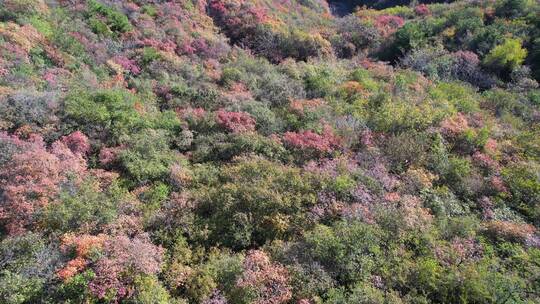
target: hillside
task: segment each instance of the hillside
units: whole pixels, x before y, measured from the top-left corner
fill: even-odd
[[[0,304],[46,303],[215,304],[474,303],[540,303],[540,2],[533,0],[408,1],[404,0],[115,0],[0,0]]]

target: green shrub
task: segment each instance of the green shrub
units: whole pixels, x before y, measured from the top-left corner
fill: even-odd
[[[306,225],[305,209],[312,205],[315,199],[315,194],[308,177],[301,174],[300,170],[275,163],[258,157],[239,160],[235,163],[223,166],[217,177],[220,182],[208,181],[197,186],[192,193],[197,197],[198,205],[197,212],[203,224],[209,229],[209,244],[222,244],[231,248],[241,249],[263,244],[276,239],[288,239],[297,232],[297,228]]]
[[[513,70],[521,65],[524,61],[527,56],[527,50],[522,47],[522,42],[520,39],[516,39],[508,38],[503,43],[496,46],[490,51],[484,59],[483,63],[487,67],[496,71],[501,72],[508,72]]]
[[[116,218],[117,214],[118,203],[124,195],[122,189],[118,185],[114,185],[102,192],[96,191],[97,181],[90,179],[83,182],[74,192],[68,191],[61,192],[58,203],[48,205],[43,212],[42,219],[45,229],[49,231],[66,233],[70,231],[75,231],[84,227],[86,230],[99,232],[106,225],[110,223]]]
[[[113,143],[118,141],[120,137],[137,131],[144,127],[145,122],[135,108],[136,101],[134,96],[126,90],[116,89],[111,89],[107,90],[99,90],[95,92],[74,92],[66,97],[64,104],[64,110],[67,120],[72,124],[74,128],[81,130],[90,137],[107,137]]]
[[[145,183],[149,181],[160,180],[164,180],[168,175],[170,166],[177,158],[176,153],[170,149],[170,140],[165,131],[149,129],[144,132],[135,134],[126,141],[127,149],[122,151],[119,156],[120,163],[122,168],[129,177],[134,181],[138,183]]]
[[[509,201],[511,207],[517,210],[536,223],[539,224],[540,206],[540,169],[537,165],[533,165],[524,163],[522,164],[518,164],[508,167],[503,170],[503,177],[512,195]]]
[[[88,3],[88,12],[90,16],[94,16],[99,15],[105,17],[107,21],[102,22],[94,17],[90,20],[93,30],[97,30],[97,34],[104,34],[103,31],[106,33],[111,32],[118,32],[123,33],[131,30],[132,28],[131,24],[126,16],[114,8],[109,7],[94,0],[90,0]]]
[[[314,230],[306,234],[305,239],[307,253],[312,256],[313,260],[319,263],[342,285],[346,286],[360,282],[369,278],[376,265],[376,260],[381,257],[382,252],[379,244],[380,240],[380,235],[373,226],[354,221],[355,222],[339,222],[330,227],[321,225],[317,226]]]

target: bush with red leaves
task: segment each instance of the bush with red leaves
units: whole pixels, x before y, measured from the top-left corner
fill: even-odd
[[[254,293],[255,297],[251,303],[258,304],[276,304],[288,302],[292,296],[291,288],[288,283],[289,277],[287,269],[283,266],[276,263],[272,263],[265,252],[258,250],[252,250],[248,252],[243,264],[243,275],[237,280],[237,286],[241,288],[246,288]]]
[[[309,150],[320,153],[330,153],[337,150],[341,147],[341,139],[333,133],[329,126],[325,126],[322,135],[309,130],[306,130],[298,132],[286,132],[283,137],[284,142],[289,146],[295,149],[302,150]]]
[[[26,228],[34,223],[33,214],[55,200],[61,185],[72,172],[78,178],[82,177],[86,170],[86,163],[81,154],[75,153],[67,146],[64,140],[68,143],[76,142],[65,138],[53,143],[51,147],[47,148],[41,137],[32,135],[27,142],[15,137],[11,138],[12,143],[21,149],[14,153],[4,166],[0,168],[0,190],[4,200],[0,208],[0,225],[4,226],[10,235],[24,232]],[[84,150],[84,146],[73,145],[75,151]]]
[[[90,152],[90,143],[88,138],[83,133],[79,131],[75,131],[75,132],[61,138],[61,142],[65,144],[74,154],[85,155]]]
[[[429,8],[426,4],[420,4],[415,7],[414,10],[416,14],[422,16],[426,16],[431,14],[431,12]]]
[[[245,112],[231,112],[220,109],[217,113],[216,119],[218,124],[223,127],[230,132],[235,133],[241,133],[253,131],[255,130],[255,125],[256,121],[252,118],[250,114]]]
[[[103,256],[93,265],[93,269],[96,275],[89,285],[90,291],[99,298],[104,299],[113,293],[115,301],[131,296],[133,293],[133,280],[137,275],[142,274],[148,275],[157,274],[161,268],[164,253],[163,248],[153,245],[147,235],[141,235],[131,238],[124,235],[120,235],[107,238],[103,243]]]

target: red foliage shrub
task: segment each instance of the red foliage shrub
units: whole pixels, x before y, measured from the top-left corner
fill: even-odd
[[[102,257],[94,264],[93,269],[96,275],[89,285],[91,292],[98,298],[103,299],[107,295],[113,293],[115,301],[123,298],[131,296],[133,292],[133,278],[139,274],[145,274],[149,275],[158,273],[160,271],[163,259],[163,249],[152,244],[147,235],[139,235],[134,238],[130,238],[124,235],[121,235],[107,238],[103,244]]]
[[[461,61],[470,65],[477,66],[480,62],[480,58],[479,60],[478,55],[473,52],[469,51],[461,51],[461,50],[454,53],[453,52],[454,57]]]
[[[284,303],[290,300],[292,296],[291,288],[288,283],[289,277],[287,269],[280,264],[272,263],[267,255],[263,251],[257,250],[253,250],[248,252],[243,264],[244,272],[237,282],[237,286],[243,288],[247,288],[255,293],[255,300],[250,303],[259,304],[275,304]]]
[[[72,152],[76,154],[85,155],[89,152],[90,152],[90,143],[88,138],[83,133],[79,131],[75,131],[75,132],[61,138],[61,140]]]
[[[480,243],[471,238],[460,238],[456,237],[451,242],[448,247],[439,247],[435,248],[435,254],[440,261],[445,265],[459,265],[463,263],[476,261],[482,257],[483,253],[483,249]]]
[[[532,225],[524,223],[520,223],[508,221],[491,221],[485,224],[486,233],[491,236],[497,238],[501,238],[510,241],[523,242],[531,238],[536,233],[536,228]]]
[[[367,148],[371,148],[375,146],[374,137],[374,135],[372,131],[368,129],[364,130],[363,130],[360,135],[360,142],[363,147]]]
[[[422,207],[421,200],[417,197],[409,195],[404,195],[399,201],[399,209],[401,214],[403,214],[405,227],[409,229],[421,230],[426,230],[431,223],[433,218],[432,214],[430,213],[429,209]]]
[[[177,115],[181,118],[189,121],[190,120],[194,121],[199,120],[205,117],[207,113],[206,112],[203,108],[185,108],[183,109],[177,109],[176,111]]]
[[[217,113],[217,123],[226,129],[230,132],[235,133],[242,133],[256,130],[255,129],[255,121],[249,113],[243,112],[231,112],[225,111],[221,109]]]
[[[497,161],[493,160],[489,155],[477,151],[473,154],[472,158],[475,164],[486,170],[488,170],[494,172],[498,172],[500,168],[500,167]]]
[[[320,135],[314,132],[309,130],[298,132],[286,132],[283,137],[284,142],[290,146],[296,149],[303,150],[313,150],[317,152],[328,153],[332,152],[340,148],[341,144],[341,139],[335,135],[329,126],[325,126],[322,134]]]
[[[403,18],[398,16],[390,15],[381,15],[376,18],[376,22],[377,26],[382,27],[391,27],[398,28],[404,25],[405,22]]]
[[[249,90],[243,83],[237,82],[236,83],[232,83],[229,90],[228,91],[224,93],[223,97],[226,98],[229,103],[234,104],[239,104],[243,102],[249,102],[249,101],[254,99],[251,92]]]
[[[33,223],[32,215],[38,210],[53,201],[59,190],[60,184],[67,179],[68,174],[73,172],[77,177],[82,176],[86,169],[86,163],[80,154],[75,154],[61,141],[54,142],[50,149],[46,148],[40,136],[31,136],[29,142],[23,144],[18,138],[13,141],[24,146],[25,150],[20,153],[15,153],[9,162],[0,169],[0,178],[1,184],[0,188],[3,193],[4,203],[0,208],[0,219],[10,234],[16,234],[24,231],[26,227]]]
[[[304,115],[305,111],[312,111],[324,105],[325,105],[325,101],[321,99],[299,99],[295,100],[292,100],[289,106],[291,110],[299,115]]]
[[[108,166],[114,163],[118,158],[119,153],[126,148],[123,146],[119,146],[115,147],[105,147],[100,150],[99,157],[99,162],[104,166]]]
[[[342,174],[347,174],[356,172],[359,169],[355,161],[346,157],[338,157],[331,159],[326,159],[319,161],[310,161],[304,166],[304,170],[319,176],[326,176],[330,177],[335,178]]]
[[[145,38],[140,41],[141,46],[153,47],[153,48],[167,52],[174,52],[177,47],[177,46],[174,42],[167,39],[160,41],[153,38]]]
[[[487,140],[484,146],[484,150],[487,154],[492,155],[492,156],[497,154],[498,150],[498,144],[496,140],[491,138]]]
[[[478,205],[482,213],[482,218],[485,220],[490,220],[493,218],[494,214],[493,207],[493,203],[489,197],[484,196],[478,200]]]
[[[267,21],[267,14],[264,8],[254,6],[248,1],[218,0],[211,0],[209,4],[209,10],[210,14],[218,25],[223,28],[226,33],[234,43],[252,34],[255,28],[259,25]]]
[[[496,175],[490,179],[490,183],[494,190],[498,192],[505,193],[509,192],[503,180],[500,176],[496,176]]]
[[[401,17],[393,15],[379,15],[375,20],[375,25],[383,37],[384,36],[388,36],[395,32],[396,31],[405,24],[405,20]]]
[[[464,114],[458,112],[455,116],[448,118],[441,122],[441,131],[445,136],[453,138],[460,135],[468,129],[469,129],[469,125],[467,119]]]
[[[136,61],[132,59],[130,59],[124,56],[118,56],[114,57],[113,61],[118,64],[126,71],[130,72],[134,75],[138,75],[141,71],[141,70]]]
[[[415,6],[414,10],[417,15],[426,16],[431,14],[431,12],[428,6],[424,4],[420,4],[420,5]]]

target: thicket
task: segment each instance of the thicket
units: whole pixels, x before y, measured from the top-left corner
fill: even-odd
[[[540,175],[539,4],[531,0],[511,0],[440,3],[352,2],[367,5],[344,17],[333,16],[328,2],[321,0],[277,1],[212,0],[154,1],[86,1],[0,0],[0,303],[206,303],[307,304],[340,303],[540,303]]]

